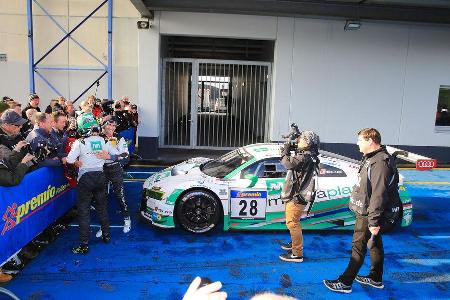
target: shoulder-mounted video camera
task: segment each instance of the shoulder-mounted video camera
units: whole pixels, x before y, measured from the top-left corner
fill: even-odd
[[[290,127],[292,127],[291,128],[290,132],[286,135],[282,135],[282,138],[286,139],[286,143],[289,145],[290,149],[290,151],[294,151],[296,150],[298,146],[297,143],[297,139],[300,137],[301,133],[296,123],[292,123]]]

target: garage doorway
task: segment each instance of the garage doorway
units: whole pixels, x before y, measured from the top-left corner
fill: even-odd
[[[201,59],[165,58],[163,62],[162,111],[162,122],[160,146],[174,148],[219,149],[230,149],[249,144],[265,142],[268,140],[268,114],[270,102],[270,90],[271,62],[247,61]]]

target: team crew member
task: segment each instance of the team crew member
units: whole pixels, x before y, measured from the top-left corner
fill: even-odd
[[[381,135],[375,128],[366,128],[358,132],[358,143],[359,149],[364,155],[360,167],[358,175],[358,183],[354,186],[348,207],[356,214],[356,220],[352,243],[352,251],[349,263],[343,274],[336,280],[324,280],[325,286],[333,291],[345,293],[350,293],[352,290],[352,284],[354,280],[362,284],[368,285],[380,289],[384,287],[382,281],[384,258],[384,252],[380,229],[380,225],[385,204],[388,200],[388,190],[389,182],[393,175],[389,165],[389,161],[390,157],[384,146],[381,146]],[[370,248],[371,264],[370,272],[368,276],[363,276],[357,275],[364,261],[368,246]]]
[[[105,189],[108,191],[108,185],[111,181],[114,193],[119,203],[124,220],[124,225],[123,232],[128,233],[131,229],[131,221],[127,202],[125,197],[123,185],[123,169],[121,163],[129,158],[128,145],[123,137],[119,139],[115,133],[116,125],[115,119],[113,118],[104,122],[102,136],[107,142],[112,147],[120,154],[119,160],[113,160],[109,159],[105,161],[104,168],[104,172],[106,179]],[[101,229],[95,234],[99,238],[102,234]]]
[[[291,243],[284,244],[280,247],[284,250],[289,250],[289,252],[280,255],[279,258],[284,261],[293,262],[303,262],[303,235],[300,220],[307,204],[302,195],[302,191],[304,191],[308,188],[307,186],[310,181],[315,169],[317,169],[319,164],[318,153],[320,142],[319,136],[311,131],[303,131],[297,141],[298,147],[295,151],[295,155],[290,156],[291,148],[287,143],[282,151],[282,158],[281,163],[287,168],[288,174],[282,192],[282,197],[286,204],[285,210],[286,212],[286,224],[291,236]]]
[[[117,154],[115,149],[105,142],[103,138],[99,136],[100,129],[94,117],[90,114],[84,114],[79,120],[78,126],[80,133],[86,137],[75,140],[67,157],[67,162],[73,164],[79,158],[81,164],[78,175],[77,194],[77,204],[80,235],[80,245],[72,249],[73,253],[80,254],[86,254],[88,251],[88,247],[90,231],[90,209],[92,201],[95,200],[94,204],[101,224],[102,234],[102,238],[105,243],[110,243],[109,221],[107,210],[107,202],[105,188],[105,176],[103,172],[103,166],[106,159],[110,159]]]

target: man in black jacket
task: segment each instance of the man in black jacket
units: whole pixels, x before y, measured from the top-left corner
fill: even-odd
[[[311,131],[303,131],[297,140],[298,148],[293,156],[290,155],[291,149],[290,144],[286,144],[282,150],[282,158],[281,163],[285,166],[288,171],[281,195],[281,197],[286,204],[285,210],[286,220],[286,225],[290,232],[292,242],[280,246],[284,250],[290,251],[280,255],[279,258],[284,261],[293,262],[303,262],[303,238],[300,220],[308,203],[304,193],[313,175],[315,169],[317,169],[319,164],[318,153],[320,142],[318,135]]]
[[[27,118],[26,113],[27,110],[32,108],[36,110],[38,112],[40,112],[39,103],[40,103],[40,99],[38,95],[36,94],[30,94],[29,98],[29,102],[27,106],[22,110],[22,116],[25,120]]]
[[[358,143],[359,149],[364,155],[360,167],[358,175],[358,181],[353,188],[349,203],[349,208],[356,214],[356,220],[352,243],[352,254],[348,265],[346,269],[337,280],[324,280],[325,286],[333,291],[345,293],[350,293],[352,290],[352,284],[354,280],[362,284],[368,285],[380,289],[384,287],[382,281],[384,257],[384,252],[380,229],[384,207],[388,200],[388,192],[389,182],[393,175],[389,165],[389,161],[390,157],[384,146],[381,145],[381,135],[375,128],[366,128],[358,132]],[[371,268],[368,276],[363,276],[357,275],[364,261],[368,246],[370,251],[371,261]]]

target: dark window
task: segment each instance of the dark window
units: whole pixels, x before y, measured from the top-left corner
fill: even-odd
[[[437,126],[450,126],[450,117],[449,113],[450,101],[450,86],[441,86],[440,88],[438,100],[437,111],[436,110],[435,125]]]
[[[271,158],[261,161],[257,162],[249,166],[241,172],[241,178],[245,178],[245,176],[249,174],[258,176],[260,178],[284,178],[287,172],[286,168],[282,165],[279,158]]]
[[[346,175],[346,173],[341,169],[327,164],[321,163],[320,164],[319,173],[319,177],[345,177]]]

